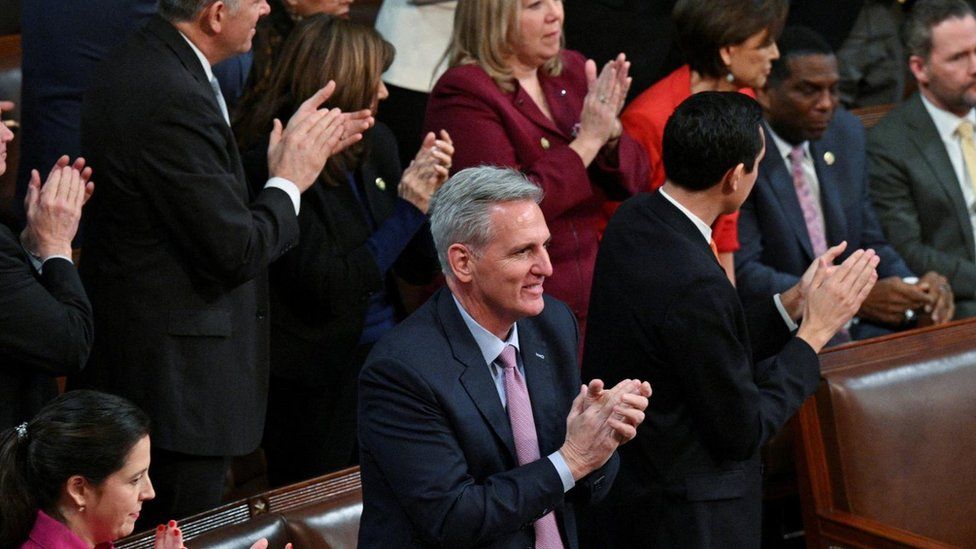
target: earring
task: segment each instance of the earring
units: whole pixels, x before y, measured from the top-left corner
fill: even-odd
[[[731,83],[734,82],[734,75],[730,72],[728,72],[726,76],[726,78],[727,82]]]
[[[85,506],[79,506],[78,508],[78,512],[83,513],[85,510]]]

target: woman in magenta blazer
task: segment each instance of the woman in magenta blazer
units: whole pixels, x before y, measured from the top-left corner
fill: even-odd
[[[549,250],[554,272],[545,291],[569,304],[584,331],[603,205],[608,199],[621,200],[639,191],[648,177],[646,152],[624,132],[618,116],[630,85],[629,65],[623,54],[606,64],[597,76],[596,65],[575,52],[562,49],[563,6],[560,0],[458,0],[452,41],[446,56],[450,67],[433,88],[426,116],[426,128],[446,129],[455,140],[454,171],[482,164],[509,166],[521,170],[546,192],[541,206],[553,238]]]

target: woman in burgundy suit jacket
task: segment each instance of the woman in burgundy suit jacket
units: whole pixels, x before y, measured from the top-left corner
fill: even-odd
[[[623,54],[604,66],[598,77],[595,64],[575,52],[562,49],[563,6],[559,0],[459,0],[456,13],[454,31],[447,57],[450,67],[432,90],[426,117],[426,128],[446,129],[454,139],[453,171],[483,164],[515,167],[541,186],[545,193],[541,206],[552,235],[549,251],[555,273],[546,284],[546,292],[568,303],[584,331],[603,205],[608,199],[621,200],[636,193],[648,178],[646,153],[624,132],[618,116],[630,85],[629,65]]]

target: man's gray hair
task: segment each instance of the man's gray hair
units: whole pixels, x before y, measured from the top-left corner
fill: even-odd
[[[218,0],[158,0],[158,13],[164,19],[172,23],[190,21],[195,19],[205,9]],[[223,0],[231,12],[236,12],[240,7],[240,0]]]
[[[909,16],[903,25],[903,35],[906,46],[906,51],[909,56],[915,55],[927,60],[931,52],[932,46],[932,29],[944,21],[956,18],[961,19],[967,16],[974,16],[973,8],[964,0],[919,0],[913,7]]]
[[[494,204],[513,201],[530,200],[538,204],[543,198],[543,190],[515,169],[488,166],[479,166],[459,171],[434,193],[430,202],[430,220],[431,230],[442,270],[448,276],[452,276],[447,255],[449,247],[456,243],[463,243],[477,252],[490,242],[492,235],[490,208]]]

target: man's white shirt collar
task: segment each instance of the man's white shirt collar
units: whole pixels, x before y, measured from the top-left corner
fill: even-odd
[[[766,126],[765,126],[775,145],[779,151],[781,157],[787,162],[787,166],[791,166],[791,160],[790,156],[794,147],[778,135],[767,122]],[[812,158],[809,149],[809,141],[805,141],[799,146],[802,146],[806,158]]]
[[[486,364],[492,364],[498,357],[507,345],[512,345],[519,351],[518,325],[514,323],[505,341],[503,341],[479,324],[466,310],[457,298],[452,293],[452,297],[464,321],[475,340],[485,360]]]
[[[206,74],[208,83],[214,79],[212,68],[210,63],[202,52],[186,35],[180,32],[181,37],[186,41],[198,58]]]
[[[919,93],[922,102],[943,141],[954,142],[957,138],[955,133],[960,123],[965,119],[976,124],[976,110],[971,109],[965,117],[960,117],[952,113],[939,108],[927,99],[924,94]]]
[[[664,191],[663,187],[657,190],[670,202],[681,211],[684,215],[690,219],[703,236],[707,243],[712,241],[712,230],[710,226],[702,220]]]

